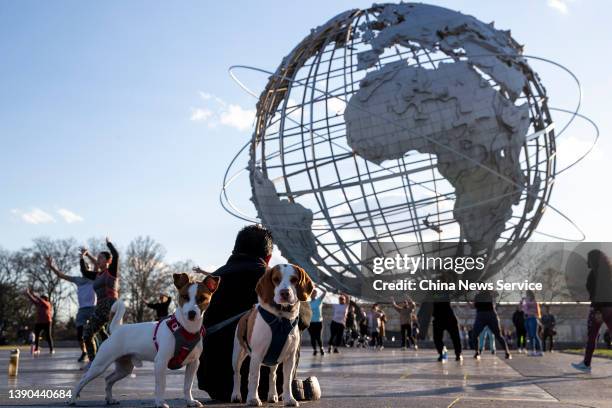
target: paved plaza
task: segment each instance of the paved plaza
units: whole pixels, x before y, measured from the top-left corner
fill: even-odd
[[[517,355],[510,361],[486,353],[481,361],[476,361],[468,353],[463,363],[456,363],[454,359],[444,364],[435,361],[436,355],[432,350],[406,351],[387,349],[382,351],[345,349],[341,354],[315,357],[303,351],[299,372],[301,378],[315,374],[319,379],[323,392],[323,400],[316,402],[305,402],[301,405],[311,407],[491,407],[612,407],[612,360],[595,358],[593,362],[593,374],[576,373],[569,365],[571,361],[578,361],[580,357],[561,353],[552,353],[540,358]],[[63,406],[63,401],[39,399],[30,401],[9,399],[9,389],[70,389],[81,375],[76,358],[79,354],[76,349],[60,349],[53,357],[45,354],[35,358],[24,352],[20,361],[19,377],[14,381],[7,378],[8,351],[0,351],[0,406]],[[146,363],[142,368],[136,368],[133,376],[115,384],[114,395],[124,407],[153,407],[154,377],[151,363]],[[79,405],[89,407],[104,406],[104,378],[100,377],[85,388]],[[183,375],[182,370],[178,372],[169,371],[167,397],[171,407],[185,406],[181,398]],[[206,404],[212,404],[205,393],[195,389],[194,396]],[[235,407],[237,404],[214,404],[215,407]]]

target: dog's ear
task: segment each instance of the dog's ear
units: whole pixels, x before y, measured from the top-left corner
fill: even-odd
[[[259,280],[256,286],[256,293],[263,303],[269,304],[273,302],[274,296],[274,284],[272,281],[273,268],[267,268],[267,269],[263,276]]]
[[[220,277],[211,275],[209,275],[204,279],[203,283],[211,293],[214,293],[218,288],[218,286],[220,282]]]
[[[177,289],[180,289],[189,283],[189,276],[185,273],[182,273],[178,274],[173,274],[174,284]]]
[[[292,265],[298,276],[298,282],[296,286],[297,296],[300,301],[306,301],[310,300],[310,296],[314,289],[314,285],[311,279],[304,269],[296,265]]]

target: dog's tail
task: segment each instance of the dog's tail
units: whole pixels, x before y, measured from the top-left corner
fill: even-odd
[[[125,312],[125,304],[121,299],[117,299],[114,303],[111,308],[111,314],[114,314],[112,320],[109,325],[109,331],[111,334],[114,333],[117,328],[122,324],[122,320]]]

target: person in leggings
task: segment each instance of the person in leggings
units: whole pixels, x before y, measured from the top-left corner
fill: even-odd
[[[586,287],[591,301],[591,305],[587,321],[588,337],[583,361],[579,363],[571,363],[575,369],[585,372],[591,372],[591,361],[596,345],[597,338],[602,325],[605,323],[608,329],[612,329],[612,264],[606,254],[599,250],[593,250],[588,253],[587,258],[588,266],[590,270],[587,280]]]
[[[491,332],[504,349],[506,359],[511,359],[511,355],[505,338],[501,334],[501,329],[499,319],[495,307],[495,293],[491,291],[482,291],[477,293],[474,299],[474,306],[476,310],[476,316],[474,324],[474,334],[477,339],[486,326]],[[474,356],[475,359],[480,359],[481,350],[477,350]]]
[[[54,354],[54,347],[51,328],[52,324],[52,318],[53,312],[51,303],[46,295],[39,296],[35,294],[28,288],[25,293],[26,295],[36,307],[37,315],[37,319],[34,327],[35,341],[34,353],[40,353],[39,346],[40,338],[42,333],[45,333],[45,338],[49,345],[50,353]]]
[[[339,353],[338,348],[342,343],[346,322],[347,313],[350,300],[349,296],[345,294],[341,294],[339,297],[339,303],[332,305],[332,321],[330,324],[330,334],[328,352],[331,353],[333,347],[333,353]]]
[[[524,313],[525,319],[525,326],[527,333],[527,335],[531,343],[532,350],[529,355],[534,356],[542,356],[542,343],[538,333],[539,320],[541,316],[541,313],[539,304],[536,300],[534,291],[528,290],[526,293],[526,297],[521,300],[521,307]]]
[[[61,279],[74,283],[77,287],[77,296],[79,309],[78,309],[76,318],[77,338],[81,351],[81,355],[77,361],[82,362],[87,356],[85,344],[83,337],[83,328],[93,314],[96,302],[96,295],[93,288],[93,283],[96,275],[87,274],[84,258],[86,250],[82,249],[80,253],[80,259],[82,276],[71,276],[63,273],[55,266],[52,257],[46,257],[47,267],[57,275]]]
[[[516,339],[516,345],[518,353],[522,354],[526,348],[526,336],[525,321],[525,317],[520,305],[517,305],[516,311],[513,313],[512,320],[515,327]]]
[[[97,272],[93,283],[93,287],[97,297],[97,303],[92,316],[86,325],[83,334],[90,365],[95,357],[96,351],[96,345],[94,341],[94,336],[103,330],[105,325],[110,322],[110,311],[112,306],[118,297],[119,279],[119,273],[118,269],[119,255],[116,249],[108,237],[105,241],[109,251],[102,251],[95,259],[87,253],[88,257],[95,263]],[[103,339],[107,336],[103,335]]]
[[[443,337],[444,331],[448,332],[452,340],[456,359],[456,361],[463,361],[461,342],[459,332],[458,322],[450,303],[449,295],[446,293],[437,293],[435,297],[433,305],[433,337],[435,346],[439,356],[437,361],[442,362],[444,359],[443,353],[444,347]]]
[[[541,320],[543,328],[543,334],[542,338],[543,350],[551,352],[553,351],[554,343],[554,337],[556,333],[556,320],[554,315],[550,311],[550,306],[546,305],[545,308],[545,313],[542,317]]]
[[[311,295],[310,306],[312,314],[311,321],[308,330],[313,351],[313,355],[317,355],[318,349],[323,357],[325,353],[323,348],[322,337],[323,324],[322,313],[323,300],[327,292],[322,286],[318,289],[313,290]]]

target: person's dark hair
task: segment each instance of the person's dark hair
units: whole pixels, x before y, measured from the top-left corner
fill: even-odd
[[[236,238],[235,244],[232,253],[235,254],[243,254],[261,258],[266,258],[272,254],[273,246],[272,236],[271,232],[261,225],[259,224],[247,226],[240,230]]]
[[[605,253],[600,250],[596,249],[590,251],[587,256],[588,265],[590,269],[591,269],[597,273],[604,273],[606,277],[610,277],[612,269],[612,264],[610,260]]]
[[[45,295],[41,295],[43,296],[39,296],[46,301],[49,301],[49,297]]]
[[[105,257],[107,261],[111,259],[112,258],[112,254],[108,251],[101,251],[100,254],[101,254]]]

